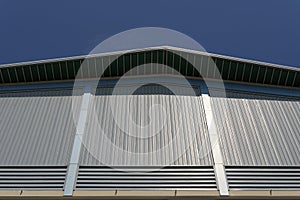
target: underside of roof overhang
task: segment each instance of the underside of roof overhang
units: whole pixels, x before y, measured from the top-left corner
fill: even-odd
[[[139,49],[82,56],[28,62],[12,64],[0,65],[0,84],[13,84],[39,82],[44,82],[68,80],[73,80],[77,77],[83,77],[84,79],[95,78],[117,78],[122,76],[127,72],[137,66],[147,64],[151,64],[151,75],[166,73],[159,69],[161,65],[169,66],[177,72],[172,75],[179,74],[193,78],[221,79],[223,80],[244,83],[270,85],[284,87],[290,87],[299,88],[300,84],[300,71],[298,68],[272,64],[225,56],[203,52],[172,47],[164,46],[151,48]],[[149,75],[149,72],[140,72],[140,75]],[[83,64],[86,70],[80,69]],[[103,74],[100,70],[105,69]]]

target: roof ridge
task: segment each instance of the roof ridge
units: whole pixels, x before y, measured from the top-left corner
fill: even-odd
[[[180,51],[188,53],[192,53],[197,54],[219,58],[232,60],[242,62],[253,64],[268,66],[272,67],[292,70],[296,71],[300,71],[300,68],[297,67],[284,65],[265,62],[242,58],[212,53],[196,50],[188,49],[179,47],[164,45],[162,46],[156,46],[143,48],[139,48],[127,50],[114,51],[102,53],[93,54],[85,55],[72,56],[56,58],[45,59],[29,61],[12,63],[2,64],[0,64],[0,68],[3,68],[15,66],[38,64],[52,62],[66,61],[68,60],[81,59],[97,57],[102,56],[111,56],[120,54],[131,53],[150,50],[167,50]]]

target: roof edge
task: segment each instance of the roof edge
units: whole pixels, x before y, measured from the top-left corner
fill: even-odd
[[[180,51],[188,53],[192,53],[202,55],[219,58],[232,60],[242,62],[253,64],[268,66],[276,68],[287,69],[289,70],[300,71],[300,68],[291,66],[276,64],[265,62],[236,57],[218,54],[200,51],[170,46],[155,46],[153,47],[141,48],[126,50],[117,51],[86,55],[72,56],[69,57],[55,58],[38,60],[13,63],[4,64],[0,64],[0,68],[13,67],[25,65],[39,64],[51,62],[65,61],[70,60],[90,58],[102,56],[110,56],[128,53],[141,52],[141,51],[154,50],[167,50]]]

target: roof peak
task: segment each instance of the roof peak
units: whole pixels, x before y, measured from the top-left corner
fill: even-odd
[[[58,58],[54,58],[37,60],[21,62],[2,64],[0,64],[0,68],[10,67],[15,66],[28,65],[45,63],[62,61],[80,59],[81,59],[104,56],[110,56],[121,54],[138,52],[152,50],[162,50],[179,51],[183,52],[203,55],[208,56],[236,61],[248,63],[253,64],[268,66],[277,68],[290,69],[288,70],[300,71],[300,68],[289,66],[259,61],[249,59],[241,58],[230,56],[218,54],[201,51],[183,48],[179,47],[165,45],[163,46],[157,46],[142,48],[132,49],[126,50],[116,51],[101,53],[86,55],[71,56]]]

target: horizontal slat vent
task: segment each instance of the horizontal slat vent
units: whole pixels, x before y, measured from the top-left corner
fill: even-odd
[[[0,166],[0,190],[15,190],[13,189],[20,190],[63,190],[64,183],[67,169],[67,167],[63,166],[43,167],[45,166],[15,166],[11,167],[5,166]]]
[[[296,189],[296,190],[300,189],[300,167],[283,167],[226,167],[226,171],[229,187],[231,189],[251,189],[255,190],[266,189],[270,190],[274,189],[278,190],[283,189],[283,190],[288,189],[292,189],[290,190]]]
[[[124,190],[129,189],[157,189],[161,188],[166,189],[182,189],[186,188],[193,189],[216,189],[216,184],[213,167],[208,166],[206,167],[167,167],[159,169],[140,167],[117,167],[116,169],[105,167],[91,167],[81,166],[78,173],[76,189],[88,190],[99,189],[99,190],[112,189]]]

